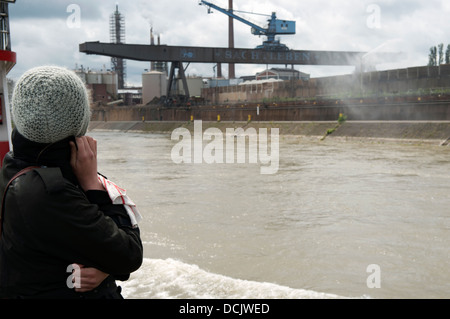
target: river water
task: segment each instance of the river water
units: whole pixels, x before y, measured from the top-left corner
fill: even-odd
[[[450,147],[425,144],[401,144],[366,141],[309,138],[296,136],[279,136],[279,170],[274,174],[260,174],[260,164],[249,163],[199,164],[174,163],[170,156],[175,143],[169,134],[94,131],[89,133],[98,140],[99,171],[124,188],[137,205],[144,218],[140,223],[145,258],[142,267],[132,275],[129,281],[120,283],[126,298],[450,298],[450,255],[449,251],[450,229]]]

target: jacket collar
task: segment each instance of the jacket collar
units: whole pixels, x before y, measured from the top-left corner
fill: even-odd
[[[32,165],[52,167],[60,167],[61,170],[64,176],[76,184],[78,184],[75,176],[70,165],[71,150],[69,141],[75,141],[75,137],[72,136],[56,142],[47,144],[34,142],[26,138],[17,131],[15,128],[12,133],[13,155],[14,159],[20,162],[24,162],[28,165]]]

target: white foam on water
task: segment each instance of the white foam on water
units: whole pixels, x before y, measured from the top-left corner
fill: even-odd
[[[231,278],[223,275],[211,273],[201,269],[196,265],[189,264],[173,259],[154,259],[144,258],[143,264],[139,270],[133,273],[128,281],[117,283],[123,288],[122,293],[125,298],[130,299],[329,299],[346,298],[335,294],[323,293],[310,290],[299,289],[295,289],[271,283],[251,281]]]

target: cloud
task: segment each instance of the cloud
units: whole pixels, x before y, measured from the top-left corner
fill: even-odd
[[[68,14],[67,9],[69,6],[74,4],[79,6],[82,11],[84,19],[95,19],[101,16],[102,11],[101,8],[96,1],[87,1],[65,0],[44,0],[40,1],[32,0],[21,0],[9,6],[10,16],[17,20],[36,19],[58,19],[65,20]]]
[[[156,0],[152,1],[142,0],[125,1],[109,0],[96,1],[88,0],[20,0],[10,6],[10,18],[12,49],[17,52],[18,62],[8,76],[15,79],[30,67],[45,64],[56,64],[74,68],[76,64],[95,69],[110,68],[110,57],[83,54],[78,51],[78,44],[89,41],[109,42],[109,18],[118,3],[119,10],[125,17],[126,43],[150,44],[150,26],[160,36],[162,44],[191,46],[226,47],[228,43],[228,17],[219,11],[209,14],[204,6],[199,6],[197,0]],[[313,50],[370,51],[382,46],[384,50],[407,52],[408,58],[401,62],[382,64],[380,68],[390,68],[423,65],[427,63],[429,48],[440,43],[450,44],[450,2],[442,0],[315,0],[292,1],[288,0],[234,0],[234,9],[247,12],[238,14],[261,26],[267,26],[267,17],[250,13],[270,14],[276,12],[278,19],[296,20],[296,35],[281,36],[281,42],[295,50]],[[250,34],[250,26],[234,20],[235,47],[253,48],[262,43],[264,38]],[[315,76],[353,72],[353,67],[298,66],[296,68]],[[131,84],[140,85],[141,73],[149,67],[147,62],[127,61],[127,78]],[[213,75],[213,64],[191,64],[187,70],[189,74]],[[264,69],[266,65],[236,65],[236,76],[252,74]],[[73,12],[67,10],[72,3],[80,8],[80,28],[73,28],[66,22]],[[216,5],[227,8],[228,0],[215,0]],[[227,65],[223,65],[223,73],[227,75]]]

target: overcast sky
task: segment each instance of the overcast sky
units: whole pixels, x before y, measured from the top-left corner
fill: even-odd
[[[112,66],[109,57],[79,53],[79,44],[88,41],[110,42],[109,18],[118,3],[119,10],[125,17],[126,43],[141,44],[150,44],[150,26],[156,35],[160,34],[161,44],[191,46],[224,47],[228,45],[228,17],[220,12],[207,13],[206,7],[198,5],[198,0],[130,0],[126,1],[108,0],[19,0],[9,6],[12,50],[17,53],[17,63],[7,76],[15,80],[30,67],[48,64],[64,66],[73,69],[78,65],[98,70]],[[429,47],[443,43],[445,48],[450,44],[450,1],[446,0],[284,0],[234,0],[234,9],[249,12],[268,14],[275,11],[278,19],[296,20],[296,34],[281,36],[281,42],[295,50],[380,51],[401,51],[407,54],[403,61],[376,66],[380,70],[424,65],[428,63]],[[235,21],[235,47],[253,48],[262,43],[263,38],[251,34],[248,25]],[[299,71],[310,73],[312,77],[353,72],[354,67],[296,66]],[[141,85],[141,75],[150,63],[127,60],[127,85]],[[186,71],[189,75],[214,76],[213,64],[191,64]],[[236,65],[236,76],[251,75],[264,69],[265,65],[241,65]],[[267,17],[243,13],[238,14],[262,26],[267,26]],[[214,3],[224,8],[228,7],[228,0],[215,0]],[[223,65],[223,74],[227,76],[227,65]]]

